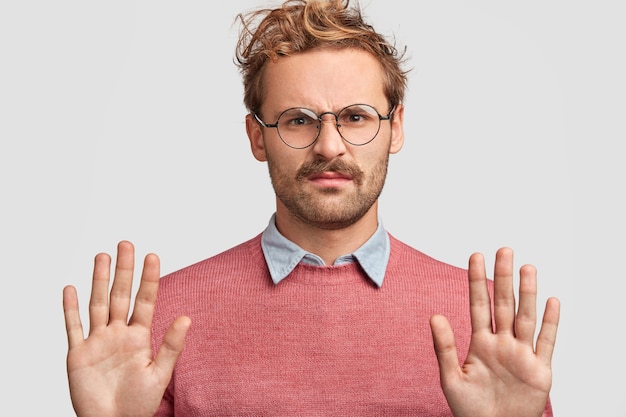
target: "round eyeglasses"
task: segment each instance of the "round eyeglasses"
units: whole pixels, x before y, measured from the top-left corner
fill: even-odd
[[[263,121],[256,112],[254,116],[258,123],[267,128],[276,128],[279,136],[284,143],[291,148],[302,149],[309,147],[316,141],[320,133],[323,115],[333,115],[338,132],[345,141],[356,146],[361,146],[370,143],[378,134],[382,120],[390,120],[395,108],[395,104],[386,116],[380,115],[376,109],[370,105],[364,104],[354,104],[345,107],[337,113],[331,112],[324,112],[318,115],[313,110],[305,108],[290,108],[282,112],[275,123],[271,124]]]

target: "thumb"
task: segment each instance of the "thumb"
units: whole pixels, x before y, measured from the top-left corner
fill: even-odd
[[[154,361],[156,368],[165,380],[167,384],[171,378],[176,362],[184,347],[184,340],[191,323],[191,319],[186,316],[180,316],[170,325],[164,337],[163,342],[158,351]]]
[[[430,325],[433,338],[435,352],[439,363],[440,375],[442,386],[457,372],[459,365],[455,339],[452,329],[448,321],[444,316],[438,315],[433,315],[430,320]]]

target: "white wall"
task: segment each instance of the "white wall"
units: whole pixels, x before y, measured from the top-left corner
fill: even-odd
[[[164,274],[219,252],[261,231],[273,210],[273,197],[265,166],[252,159],[245,134],[241,82],[232,62],[236,31],[231,24],[236,13],[264,3],[250,0],[229,2],[187,1],[120,1],[94,2],[33,0],[0,4],[0,183],[1,189],[0,252],[3,283],[1,296],[3,380],[9,384],[1,391],[3,409],[14,415],[73,415],[65,375],[66,342],[61,303],[62,286],[77,285],[84,311],[88,300],[93,256],[100,251],[114,252],[118,240],[129,239],[137,245],[138,254],[159,253]],[[534,263],[539,269],[541,302],[553,294],[562,300],[562,321],[554,362],[553,405],[557,416],[626,416],[625,383],[613,381],[626,373],[623,351],[625,222],[623,145],[625,141],[625,8],[619,0],[501,2],[493,0],[459,1],[363,0],[365,13],[377,29],[396,36],[399,45],[407,45],[412,70],[406,106],[406,147],[392,158],[388,183],[380,207],[386,228],[409,244],[449,263],[464,267],[470,252],[483,251],[491,263],[496,248],[506,245],[515,248],[517,264]]]

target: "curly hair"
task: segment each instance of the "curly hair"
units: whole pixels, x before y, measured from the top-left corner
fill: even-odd
[[[263,76],[265,64],[270,60],[275,62],[279,57],[291,55],[322,47],[339,48],[353,48],[367,51],[379,60],[385,75],[384,91],[390,104],[402,103],[407,83],[407,72],[402,69],[405,50],[400,51],[382,35],[376,32],[373,27],[365,22],[359,5],[349,6],[350,0],[285,0],[281,7],[274,9],[261,9],[246,13],[240,13],[237,17],[242,26],[237,44],[235,58],[243,79],[244,89],[244,104],[250,112],[259,111],[263,98]]]

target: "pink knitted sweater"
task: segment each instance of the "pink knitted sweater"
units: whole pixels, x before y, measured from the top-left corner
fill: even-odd
[[[188,315],[192,320],[185,347],[157,414],[165,416],[452,416],[439,384],[439,373],[428,320],[435,312],[447,316],[455,332],[461,362],[467,353],[470,333],[467,278],[466,271],[435,260],[391,237],[391,253],[383,286],[379,289],[368,279],[357,263],[324,267],[301,264],[278,286],[272,283],[263,255],[259,236],[232,249],[164,277],[161,281],[153,330],[153,347],[159,346],[167,326],[179,315]],[[548,403],[545,416],[553,415]]]

